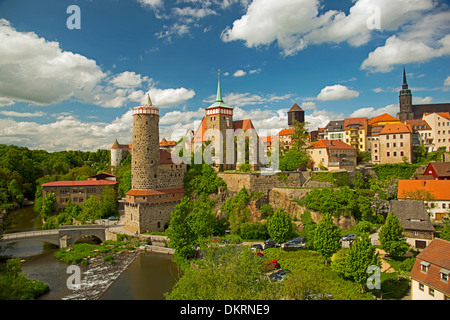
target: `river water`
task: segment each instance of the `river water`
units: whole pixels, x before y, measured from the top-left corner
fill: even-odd
[[[179,278],[179,271],[177,266],[172,260],[172,255],[145,252],[138,254],[133,261],[108,288],[100,297],[101,300],[164,300],[164,292],[169,292]],[[22,264],[23,273],[31,279],[42,281],[50,287],[50,292],[38,298],[42,300],[57,300],[64,299],[73,294],[72,290],[68,289],[66,283],[71,274],[66,272],[68,265],[59,261],[53,256],[58,247],[39,241],[28,240],[15,243],[4,249],[0,254],[20,257],[24,260]],[[10,213],[5,222],[4,227],[5,232],[12,232],[22,230],[39,230],[43,226],[38,222],[37,215],[32,206],[28,206]],[[85,272],[88,268],[81,266],[81,273]]]

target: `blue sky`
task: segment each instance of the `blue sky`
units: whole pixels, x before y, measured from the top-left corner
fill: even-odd
[[[329,120],[355,116],[371,117],[386,112],[395,116],[398,109],[398,92],[401,86],[403,63],[406,68],[415,103],[429,103],[450,102],[450,9],[445,1],[423,0],[371,0],[337,1],[301,0],[126,0],[66,1],[0,0],[0,143],[50,150],[93,150],[110,147],[116,138],[121,143],[131,143],[132,118],[130,110],[141,103],[148,91],[160,112],[160,138],[175,138],[188,129],[195,130],[207,107],[215,98],[218,68],[221,72],[222,92],[226,103],[235,108],[235,120],[251,118],[258,130],[280,130],[287,126],[286,111],[295,103],[303,107],[312,130],[326,125]],[[66,11],[71,4],[80,7],[80,29],[69,29],[66,22],[72,14]]]

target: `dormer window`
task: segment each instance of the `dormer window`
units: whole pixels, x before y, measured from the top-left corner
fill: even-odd
[[[425,273],[425,275],[428,271],[430,264],[431,263],[423,261],[420,263],[421,267],[421,272]]]
[[[448,283],[449,276],[450,272],[450,270],[445,269],[441,269],[440,272],[440,277],[441,281],[446,282],[444,283]]]

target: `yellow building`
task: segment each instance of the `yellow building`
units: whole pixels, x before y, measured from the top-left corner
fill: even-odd
[[[367,151],[367,127],[368,125],[366,116],[359,118],[352,118],[344,119],[344,124],[345,136],[344,141],[353,147],[357,150],[361,152]]]

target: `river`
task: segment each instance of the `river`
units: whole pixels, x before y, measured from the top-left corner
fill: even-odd
[[[131,263],[106,290],[100,297],[101,300],[164,300],[164,292],[169,292],[179,278],[179,271],[177,266],[172,260],[172,255],[145,252],[138,254]],[[4,250],[1,254],[16,257],[21,257],[24,261],[22,265],[23,273],[31,279],[42,281],[50,287],[50,291],[39,298],[41,300],[60,300],[73,296],[74,291],[68,289],[66,283],[71,274],[67,273],[67,264],[59,261],[53,256],[58,247],[39,241],[30,240],[14,243]],[[11,212],[3,225],[5,232],[12,232],[22,230],[39,230],[42,226],[38,221],[37,214],[31,205]],[[81,267],[81,273],[85,272],[88,267]]]

